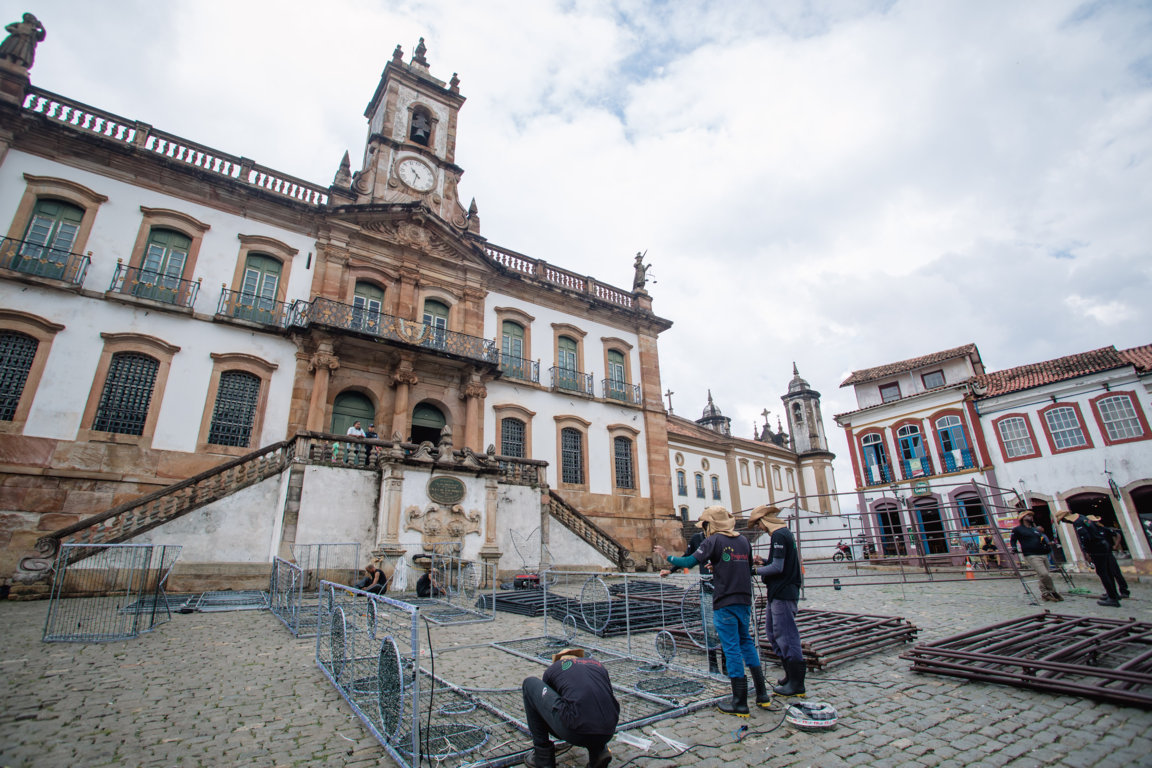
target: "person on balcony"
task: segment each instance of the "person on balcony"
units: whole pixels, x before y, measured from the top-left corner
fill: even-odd
[[[1042,600],[1046,602],[1061,602],[1064,598],[1056,592],[1048,565],[1048,557],[1051,547],[1048,539],[1043,530],[1035,525],[1033,510],[1025,510],[1018,518],[1018,525],[1012,530],[1009,544],[1013,554],[1021,554],[1023,561],[1038,574]]]
[[[708,561],[713,567],[713,623],[724,652],[726,668],[732,691],[731,698],[717,705],[719,712],[745,717],[749,716],[746,665],[755,685],[757,707],[767,708],[770,703],[756,646],[750,635],[752,595],[752,571],[751,546],[746,538],[735,531],[735,520],[724,506],[710,506],[703,511],[699,523],[708,535],[698,549],[689,557],[668,556],[666,550],[658,545],[654,547],[655,554],[676,568],[690,568]]]

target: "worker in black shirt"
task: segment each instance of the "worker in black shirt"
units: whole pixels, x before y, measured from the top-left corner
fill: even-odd
[[[756,574],[761,576],[766,587],[765,626],[766,637],[781,660],[786,674],[772,690],[780,696],[804,696],[806,692],[805,684],[806,668],[795,618],[798,611],[802,574],[798,550],[794,536],[780,516],[780,508],[761,505],[753,510],[749,519],[749,527],[758,527],[770,533],[768,558],[755,557]]]
[[[1018,516],[1018,525],[1012,530],[1009,545],[1014,554],[1020,554],[1029,567],[1038,574],[1042,600],[1046,602],[1058,602],[1064,599],[1056,591],[1048,565],[1048,555],[1051,549],[1049,541],[1043,530],[1035,525],[1033,512],[1029,508]]]
[[[1092,562],[1096,573],[1106,592],[1097,604],[1109,607],[1120,607],[1120,598],[1129,596],[1126,583],[1122,582],[1122,586],[1118,590],[1116,576],[1119,570],[1112,552],[1112,540],[1103,527],[1098,524],[1100,517],[1079,515],[1068,510],[1058,510],[1055,515],[1055,521],[1072,525],[1084,552]]]
[[[607,768],[612,758],[607,745],[614,733],[619,717],[620,706],[614,695],[608,673],[598,661],[584,658],[584,650],[568,648],[554,655],[552,665],[544,672],[543,679],[530,677],[523,680],[522,691],[527,724],[533,740],[533,749],[523,763],[530,768],[555,768],[556,751],[550,735],[575,745],[587,748],[589,756],[588,768]]]

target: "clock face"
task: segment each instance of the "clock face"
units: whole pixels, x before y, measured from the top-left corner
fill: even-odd
[[[434,176],[432,170],[422,162],[412,158],[408,158],[401,161],[397,166],[397,175],[404,184],[420,192],[426,192],[432,189],[434,184]]]

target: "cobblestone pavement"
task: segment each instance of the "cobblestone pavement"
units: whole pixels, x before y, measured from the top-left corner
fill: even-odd
[[[361,766],[393,764],[314,664],[314,642],[294,639],[267,611],[177,615],[171,622],[135,640],[105,644],[48,644],[39,642],[48,603],[1,602],[0,607],[0,696],[0,766]],[[809,699],[832,702],[841,717],[839,727],[826,733],[802,733],[782,724],[780,712],[756,711],[748,721],[706,710],[643,728],[637,733],[652,738],[654,731],[697,748],[679,757],[648,759],[674,753],[658,739],[648,753],[614,740],[615,767],[635,757],[638,766],[936,766],[1152,766],[1152,712],[1073,697],[913,673],[894,648],[809,675]],[[934,640],[972,628],[1041,612],[1027,603],[1018,581],[958,582],[810,590],[802,607],[904,616],[921,628],[920,640]],[[433,629],[433,644],[437,649],[542,633],[542,620],[499,614],[495,623]],[[1133,597],[1118,610],[1096,606],[1095,598],[1071,596],[1054,610],[1070,615],[1129,616],[1152,622],[1152,584],[1133,584]],[[462,684],[491,684],[499,678],[490,665],[476,665],[475,680],[463,679]],[[583,766],[587,756],[578,748],[559,758],[560,766]],[[509,662],[503,685],[517,685],[524,666]],[[749,724],[752,734],[737,743],[732,734],[740,724]],[[1078,585],[1097,591],[1099,584],[1091,576],[1079,576]]]

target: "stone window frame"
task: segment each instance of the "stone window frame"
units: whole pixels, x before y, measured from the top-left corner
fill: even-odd
[[[640,495],[641,489],[641,477],[637,444],[640,434],[639,430],[626,424],[616,423],[607,426],[612,486],[614,494],[627,496]],[[633,486],[629,488],[620,486],[616,475],[615,461],[616,457],[615,451],[616,439],[619,437],[627,438],[630,442],[633,482]]]
[[[83,210],[83,216],[72,246],[72,253],[83,253],[90,235],[99,206],[108,201],[108,197],[70,180],[60,178],[34,175],[26,173],[22,175],[26,184],[24,192],[18,205],[7,235],[12,240],[22,240],[39,199],[56,199],[75,205]]]
[[[190,239],[188,253],[181,274],[181,279],[193,281],[198,257],[204,234],[210,229],[210,225],[202,222],[187,214],[171,209],[150,208],[145,206],[140,206],[142,217],[136,240],[129,257],[128,266],[137,269],[142,267],[145,254],[153,229],[167,229],[179,232]]]
[[[684,469],[676,469],[676,479],[677,495],[687,497],[688,495],[686,473]]]
[[[155,432],[172,360],[181,348],[152,336],[134,333],[109,333],[103,332],[99,335],[105,340],[76,439],[81,442],[105,442],[135,445],[150,449]],[[147,414],[141,435],[128,435],[92,429],[113,356],[119,353],[137,353],[156,358],[159,363]]]
[[[532,425],[536,412],[515,403],[502,403],[491,406],[494,415],[496,444],[498,448],[497,453],[502,449],[502,428],[501,423],[504,418],[515,418],[523,422],[525,426],[524,437],[524,448],[525,458],[532,458]]]
[[[621,401],[612,400],[615,402],[622,402],[628,404],[633,404],[631,395],[632,379],[632,351],[635,347],[625,340],[618,337],[601,337],[603,353],[604,373],[604,379],[608,381],[610,377],[609,356],[609,351],[615,351],[623,356],[624,372],[625,398]],[[607,392],[604,392],[605,398],[607,399]]]
[[[570,323],[553,323],[553,367],[559,367],[559,340],[561,336],[568,336],[576,342],[577,364],[576,372],[584,374],[590,373],[585,369],[584,342],[587,332]]]
[[[766,487],[766,474],[763,462],[758,461],[754,463],[755,477],[756,485],[761,488]]]
[[[445,330],[459,333],[464,321],[461,316],[463,304],[463,298],[446,289],[433,286],[420,288],[418,293],[416,306],[418,322],[423,322],[425,304],[427,300],[432,300],[445,305],[448,309],[448,316]]]
[[[795,471],[791,468],[786,468],[785,474],[787,490],[792,493],[797,493],[797,489]]]
[[[237,234],[240,246],[231,288],[234,293],[240,293],[243,287],[247,257],[251,253],[259,253],[275,259],[281,263],[281,272],[277,287],[276,301],[282,303],[286,301],[288,280],[289,280],[292,262],[299,250],[268,236]]]
[[[32,364],[25,379],[24,386],[15,412],[11,421],[0,421],[0,434],[22,434],[47,363],[51,347],[55,337],[65,326],[27,312],[5,309],[0,309],[0,330],[22,333],[35,338],[38,344]]]
[[[705,499],[706,497],[706,490],[704,482],[704,474],[701,472],[694,472],[694,487],[696,498]]]
[[[710,491],[713,502],[722,500],[722,495],[719,476],[718,474],[712,474],[709,476],[710,484]]]
[[[197,453],[208,453],[238,456],[243,455],[259,448],[272,377],[279,365],[256,356],[244,353],[210,353],[213,365],[205,400],[205,404],[197,440]],[[226,446],[208,442],[222,374],[229,371],[240,371],[254,375],[260,380],[260,388],[248,446]]]
[[[579,490],[588,491],[590,482],[589,461],[590,443],[588,437],[591,422],[576,415],[554,415],[556,434],[556,468],[556,488],[564,490]],[[582,456],[581,456],[584,483],[567,483],[563,481],[563,455],[561,435],[564,428],[574,428],[582,434]]]
[[[747,486],[751,485],[749,466],[749,460],[745,458],[739,459],[739,475],[741,484]]]
[[[780,469],[780,465],[773,465],[772,468],[773,486],[775,490],[782,490],[783,488]]]

